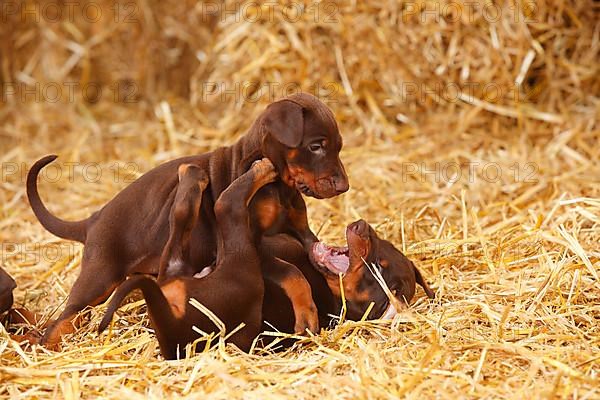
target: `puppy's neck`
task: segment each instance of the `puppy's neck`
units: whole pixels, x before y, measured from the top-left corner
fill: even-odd
[[[238,159],[240,160],[237,172],[240,174],[246,172],[254,161],[261,159],[265,156],[262,151],[263,133],[261,130],[261,126],[262,114],[255,121],[246,134],[241,137],[233,146],[232,150],[238,153]]]
[[[213,154],[209,161],[209,172],[211,191],[215,201],[222,191],[226,189],[233,181],[248,170],[254,161],[263,158],[261,140],[259,129],[260,124],[257,120],[252,126],[248,132],[232,145],[218,148],[214,150]]]

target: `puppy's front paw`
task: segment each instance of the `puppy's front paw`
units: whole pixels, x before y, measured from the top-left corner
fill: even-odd
[[[306,308],[298,311],[295,316],[295,325],[294,330],[296,334],[305,334],[307,329],[311,332],[315,334],[319,333],[319,322],[318,313],[316,307],[313,302],[308,308]]]

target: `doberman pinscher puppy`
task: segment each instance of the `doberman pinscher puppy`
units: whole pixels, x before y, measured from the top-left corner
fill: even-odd
[[[197,166],[190,164],[181,164],[178,171],[179,182],[171,212],[169,238],[161,256],[158,279],[159,284],[169,277],[164,273],[169,269],[178,271],[180,276],[200,278],[209,274],[215,269],[215,265],[207,266],[199,272],[193,273],[200,269],[193,264],[190,256],[192,245],[190,239],[191,233],[199,222],[199,213],[203,190],[209,185],[209,180],[205,172]],[[269,280],[280,287],[292,302],[295,319],[295,333],[304,333],[307,328],[313,332],[317,332],[319,326],[317,309],[312,299],[310,286],[303,276],[302,272],[293,265],[279,258],[263,254],[264,259],[270,267],[262,272],[269,272]],[[260,227],[252,226],[257,222],[253,220],[250,226],[257,244],[261,242],[263,234]]]
[[[415,292],[415,283],[419,283],[431,299],[434,295],[412,262],[408,259],[389,242],[379,238],[374,230],[362,219],[349,225],[346,230],[347,247],[332,247],[320,242],[313,245],[309,255],[303,248],[302,243],[289,235],[260,236],[260,232],[253,231],[257,239],[265,288],[265,300],[263,306],[265,321],[264,329],[269,330],[273,327],[284,332],[302,333],[307,325],[316,333],[319,325],[326,326],[331,322],[330,315],[340,312],[341,298],[338,274],[343,274],[343,285],[347,308],[346,316],[350,319],[361,319],[372,301],[374,306],[368,318],[392,318],[397,311],[394,302],[400,306],[408,305]],[[179,167],[180,181],[172,211],[169,240],[161,258],[161,271],[167,264],[176,265],[183,271],[197,270],[190,263],[190,233],[198,222],[198,208],[203,189],[209,182],[203,171],[192,165],[184,164]],[[385,282],[392,295],[397,297],[398,301],[391,302],[372,272],[368,268],[378,269],[378,274]],[[214,266],[208,266],[194,277],[201,278],[214,271]],[[311,256],[316,263],[316,270],[309,260]]]
[[[314,301],[317,306],[321,326],[329,326],[331,322],[331,315],[338,315],[342,306],[339,276],[342,273],[342,284],[347,307],[346,318],[350,320],[358,320],[363,317],[371,302],[373,306],[367,318],[390,319],[398,312],[366,264],[367,263],[377,270],[400,305],[408,305],[415,293],[416,282],[422,286],[427,296],[433,299],[434,294],[415,265],[388,241],[379,238],[371,226],[363,220],[359,220],[346,227],[347,247],[333,247],[320,242],[313,244],[312,258],[318,269],[314,268],[300,242],[287,235],[278,235],[263,239],[261,247],[261,259],[268,255],[282,259],[297,266],[310,284]],[[294,316],[291,311],[292,305],[282,290],[268,279],[269,273],[264,271],[265,281],[265,300],[263,306],[264,329],[272,331],[274,326],[279,332],[291,333],[294,326]]]
[[[13,309],[13,290],[17,287],[15,280],[6,272],[0,267],[0,320],[8,330],[10,325],[16,324],[27,325],[30,327],[36,325],[39,320],[39,316],[22,308]],[[18,335],[11,333],[10,336],[13,340],[20,342],[28,341],[31,343],[37,342],[39,338],[37,331],[29,329],[29,332],[22,335]]]
[[[13,302],[13,291],[16,287],[16,283],[12,277],[0,267],[0,315],[10,310],[12,306]]]
[[[339,279],[341,273],[347,310],[346,318],[350,320],[360,320],[373,302],[369,318],[391,319],[398,311],[368,268],[366,262],[376,268],[390,290],[400,303],[408,305],[415,293],[416,282],[420,284],[429,298],[434,298],[434,294],[414,264],[389,242],[379,238],[373,229],[362,219],[349,225],[346,230],[348,247],[334,247],[317,242],[313,247],[313,257],[319,265],[318,271],[313,266],[301,243],[297,239],[285,234],[263,237],[257,253],[252,252],[252,257],[258,256],[264,282],[264,298],[262,302],[263,331],[277,330],[286,333],[297,332],[297,316],[294,303],[284,285],[277,279],[278,269],[292,266],[299,269],[310,286],[301,288],[313,298],[317,308],[321,326],[330,326],[333,315],[339,314],[342,304]],[[198,327],[203,314],[186,304],[190,298],[197,298],[217,315],[223,319],[222,309],[238,299],[239,293],[229,292],[232,297],[224,297],[211,304],[204,300],[211,286],[216,284],[214,280],[222,264],[202,278],[174,278],[160,286],[150,277],[132,277],[118,288],[99,327],[100,333],[108,326],[116,309],[129,292],[138,288],[142,289],[148,306],[150,315],[164,358],[177,357],[177,348],[182,348],[199,337],[192,329],[194,325]],[[242,341],[239,336],[233,335],[231,341],[239,345],[249,346],[258,330],[252,324],[252,330],[245,330]],[[256,278],[257,269],[254,265],[248,272],[254,277],[249,282]],[[235,236],[227,238],[233,243],[239,238]],[[178,320],[173,316],[178,312],[183,316]],[[235,304],[243,310],[246,303]],[[237,275],[246,273],[234,268]],[[246,304],[256,308],[255,301]],[[226,324],[230,330],[236,324]],[[252,317],[256,317],[256,311],[253,307]],[[184,308],[185,312],[177,311]]]
[[[207,333],[219,332],[219,328],[205,314],[189,304],[189,299],[194,298],[206,307],[224,323],[228,333],[243,323],[244,327],[233,334],[228,340],[247,352],[260,330],[264,288],[257,245],[257,238],[250,228],[248,205],[257,190],[276,179],[276,173],[268,158],[253,164],[250,170],[235,180],[217,199],[214,206],[217,236],[217,260],[213,272],[204,278],[184,277],[167,278],[160,285],[150,276],[134,276],[119,286],[99,327],[99,332],[103,331],[110,322],[116,309],[127,294],[136,289],[141,289],[146,301],[151,321],[155,329],[162,355],[167,359],[179,358],[186,345],[201,337],[191,328],[196,327]],[[196,167],[190,166],[181,170],[183,182],[188,175],[192,181],[204,180]]]
[[[81,272],[70,293],[65,309],[46,331],[41,344],[59,344],[61,335],[73,331],[72,318],[87,306],[94,306],[104,301],[125,278],[134,273],[158,274],[161,255],[169,236],[169,219],[178,186],[178,169],[181,164],[194,164],[206,172],[210,182],[203,192],[200,208],[200,222],[193,230],[189,239],[195,244],[190,249],[191,266],[203,267],[214,262],[216,254],[214,203],[221,193],[255,161],[265,157],[271,160],[279,176],[277,180],[261,189],[254,197],[249,209],[252,226],[259,228],[267,235],[287,233],[299,240],[307,251],[317,239],[308,226],[305,203],[300,193],[317,198],[328,198],[348,191],[348,180],[339,157],[342,141],[333,113],[321,102],[311,95],[297,94],[271,104],[256,120],[246,135],[233,145],[206,154],[182,158],[160,165],[133,182],[100,210],[82,221],[64,221],[51,214],[43,204],[38,193],[36,180],[41,169],[57,157],[47,156],[37,161],[27,175],[27,193],[33,211],[44,227],[60,237],[85,243]],[[173,265],[167,265],[162,277],[176,276],[181,273],[176,259]]]
[[[343,275],[342,282],[348,318],[361,318],[372,301],[375,304],[367,318],[393,317],[397,311],[393,303],[377,281],[373,273],[369,270],[369,266],[375,269],[383,279],[400,306],[408,306],[415,293],[415,282],[422,286],[427,296],[432,299],[435,295],[428,285],[415,265],[389,242],[378,237],[373,228],[365,220],[359,220],[347,226],[346,231],[347,247],[339,247],[329,246],[321,242],[315,243],[312,248],[312,259],[325,278],[329,287],[338,301],[341,297],[339,274]]]

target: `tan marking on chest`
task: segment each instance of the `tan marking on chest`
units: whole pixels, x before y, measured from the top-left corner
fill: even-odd
[[[173,313],[176,318],[181,319],[185,314],[186,306],[188,299],[186,287],[184,282],[180,280],[175,280],[168,283],[161,287],[163,293],[167,299]]]

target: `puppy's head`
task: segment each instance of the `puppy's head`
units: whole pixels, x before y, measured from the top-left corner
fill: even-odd
[[[317,198],[329,198],[347,191],[349,187],[347,175],[339,157],[342,141],[334,116],[327,106],[312,95],[300,93],[272,103],[262,115],[260,123],[263,134],[262,153],[272,161],[279,175],[286,184],[297,189],[303,194]]]
[[[329,246],[320,242],[315,243],[312,248],[312,258],[336,297],[341,298],[339,274],[343,274],[342,283],[347,309],[347,318],[354,320],[359,319],[363,316],[371,302],[375,303],[368,318],[381,318],[390,311],[390,300],[369,269],[365,262],[370,264],[380,272],[388,287],[401,304],[408,304],[414,295],[415,291],[415,267],[406,257],[389,242],[379,238],[371,226],[363,220],[359,220],[347,226],[346,233],[347,247],[337,247]]]
[[[13,296],[12,292],[16,285],[15,281],[0,267],[0,314],[4,313],[4,312],[9,310],[12,306],[13,302]]]

